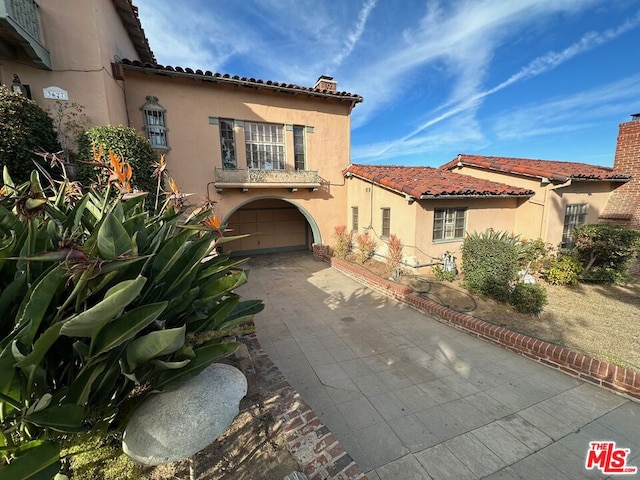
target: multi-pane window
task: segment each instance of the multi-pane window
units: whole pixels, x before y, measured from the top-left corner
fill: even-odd
[[[167,130],[165,120],[165,116],[166,110],[158,102],[158,98],[154,96],[146,96],[146,102],[142,107],[145,135],[150,142],[153,148],[164,149],[168,149],[167,138]]]
[[[294,150],[294,162],[295,170],[306,170],[305,147],[305,126],[300,126],[294,125],[293,128]]]
[[[220,119],[219,122],[223,169],[236,169],[237,167],[234,128],[234,121],[230,119]]]
[[[438,209],[434,210],[433,241],[453,240],[464,238],[465,222],[465,218],[466,208],[447,208],[445,209]]]
[[[382,220],[381,237],[384,238],[388,238],[390,235],[390,208],[382,208],[381,210],[382,216]]]
[[[358,207],[351,207],[352,215],[352,232],[356,232],[357,234],[359,227],[359,216]]]
[[[587,204],[570,204],[566,206],[565,213],[562,241],[562,248],[571,248],[574,244],[575,239],[573,237],[572,232],[576,227],[584,224],[586,220],[587,210]]]
[[[283,126],[272,124],[262,124],[245,122],[245,136],[247,163],[248,169],[283,170],[285,169],[285,148]]]

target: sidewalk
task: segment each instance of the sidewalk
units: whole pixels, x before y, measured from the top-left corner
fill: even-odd
[[[249,283],[237,291],[245,298],[263,298],[267,308],[255,318],[258,337],[263,347],[290,382],[318,414],[371,480],[508,478],[513,479],[608,478],[597,469],[585,470],[589,441],[615,441],[617,447],[630,449],[625,465],[640,467],[640,404],[575,379],[442,324],[433,319],[371,291],[304,253],[256,257],[250,261]]]

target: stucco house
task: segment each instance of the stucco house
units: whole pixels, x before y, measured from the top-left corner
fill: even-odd
[[[334,78],[323,76],[311,87],[157,64],[132,0],[55,0],[37,3],[32,0],[0,0],[0,83],[23,92],[46,109],[58,102],[75,102],[83,107],[91,125],[120,124],[133,127],[146,136],[158,153],[165,155],[170,173],[182,191],[194,194],[194,203],[207,199],[216,203],[216,212],[235,234],[251,233],[250,237],[224,246],[245,253],[268,252],[310,248],[313,243],[329,243],[335,225],[346,223],[346,190],[341,172],[350,158],[350,112],[363,99],[355,94],[339,91]]]
[[[347,180],[349,217],[348,228],[354,233],[368,232],[378,240],[381,254],[385,251],[384,243],[392,233],[397,235],[404,245],[403,252],[409,265],[416,267],[437,263],[445,251],[457,256],[466,232],[484,230],[489,227],[504,231],[515,232],[518,210],[536,193],[530,189],[429,167],[379,166],[351,164],[343,172]]]
[[[517,209],[513,232],[527,239],[535,239],[540,238],[553,245],[571,246],[572,241],[571,232],[576,226],[587,223],[597,223],[612,192],[630,180],[630,175],[610,168],[590,165],[584,163],[485,156],[461,154],[456,158],[439,168],[481,179],[502,182],[533,191],[534,195]]]

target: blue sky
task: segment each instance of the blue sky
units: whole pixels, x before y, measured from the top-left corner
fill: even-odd
[[[576,161],[612,166],[618,126],[640,111],[640,0],[342,0],[330,2],[299,0],[134,0],[149,41],[159,63],[312,86],[320,74],[334,76],[339,89],[362,95],[365,99],[352,112],[351,161],[355,163],[439,166],[460,153]]]

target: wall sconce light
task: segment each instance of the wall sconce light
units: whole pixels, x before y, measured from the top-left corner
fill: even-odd
[[[23,85],[20,80],[19,76],[15,73],[13,77],[12,87],[12,91],[15,93],[19,94],[28,98],[31,98],[29,86],[27,85]]]

